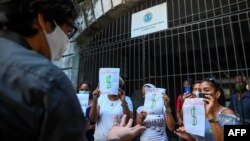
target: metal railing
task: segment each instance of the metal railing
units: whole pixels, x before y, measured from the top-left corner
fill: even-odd
[[[100,67],[117,67],[121,68],[121,75],[125,80],[125,89],[128,95],[132,95],[135,90],[140,90],[143,84],[149,82],[154,84],[158,87],[162,87],[166,88],[174,105],[176,95],[182,92],[182,83],[186,77],[190,77],[196,80],[211,76],[215,77],[225,92],[227,99],[233,91],[232,78],[238,74],[244,74],[248,79],[250,72],[250,8],[250,2],[247,0],[149,0],[128,11],[121,16],[113,20],[111,24],[96,34],[90,42],[81,45],[78,81],[80,83],[85,80],[92,81],[94,88],[98,82],[98,72]],[[167,1],[167,5],[168,23],[169,27],[167,30],[142,36],[130,39],[131,18],[131,14]]]

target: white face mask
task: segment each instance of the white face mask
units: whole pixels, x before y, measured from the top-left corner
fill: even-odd
[[[49,46],[50,52],[50,57],[52,61],[60,60],[68,45],[69,41],[68,37],[66,35],[56,23],[54,22],[56,26],[53,32],[49,33],[48,33],[45,31],[44,30],[45,36],[46,38]]]
[[[195,91],[194,94],[198,99],[199,96],[200,91],[199,93],[199,91]]]

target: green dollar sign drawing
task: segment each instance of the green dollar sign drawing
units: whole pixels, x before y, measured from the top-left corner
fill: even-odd
[[[191,109],[191,115],[193,119],[192,124],[193,125],[197,125],[197,120],[196,113],[196,109],[194,105]]]
[[[151,108],[157,107],[156,106],[156,94],[153,94],[151,98],[152,103],[151,104]]]
[[[106,76],[107,89],[110,89],[111,87],[111,75],[110,75]]]

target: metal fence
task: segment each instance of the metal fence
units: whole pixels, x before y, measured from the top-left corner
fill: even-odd
[[[148,0],[113,20],[111,24],[93,37],[91,41],[82,45],[79,53],[80,57],[78,83],[87,80],[92,82],[94,88],[98,82],[98,72],[100,67],[117,67],[121,68],[121,75],[125,80],[125,89],[128,95],[132,95],[135,90],[140,90],[143,84],[149,82],[154,84],[158,87],[166,88],[169,95],[172,101],[172,106],[174,107],[176,95],[182,92],[182,82],[188,77],[196,80],[211,76],[215,77],[225,92],[227,99],[233,91],[232,78],[238,74],[244,74],[248,79],[250,72],[250,4],[249,0]],[[131,14],[139,11],[162,3],[167,1],[168,29],[160,32],[150,34],[135,38],[130,39],[131,18]]]

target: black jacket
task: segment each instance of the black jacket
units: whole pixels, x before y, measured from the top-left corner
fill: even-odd
[[[80,141],[84,140],[84,116],[71,83],[63,71],[62,71],[43,56],[33,51],[25,41],[17,35],[13,33],[7,33],[0,30],[0,141],[15,141],[19,140],[30,141]]]

